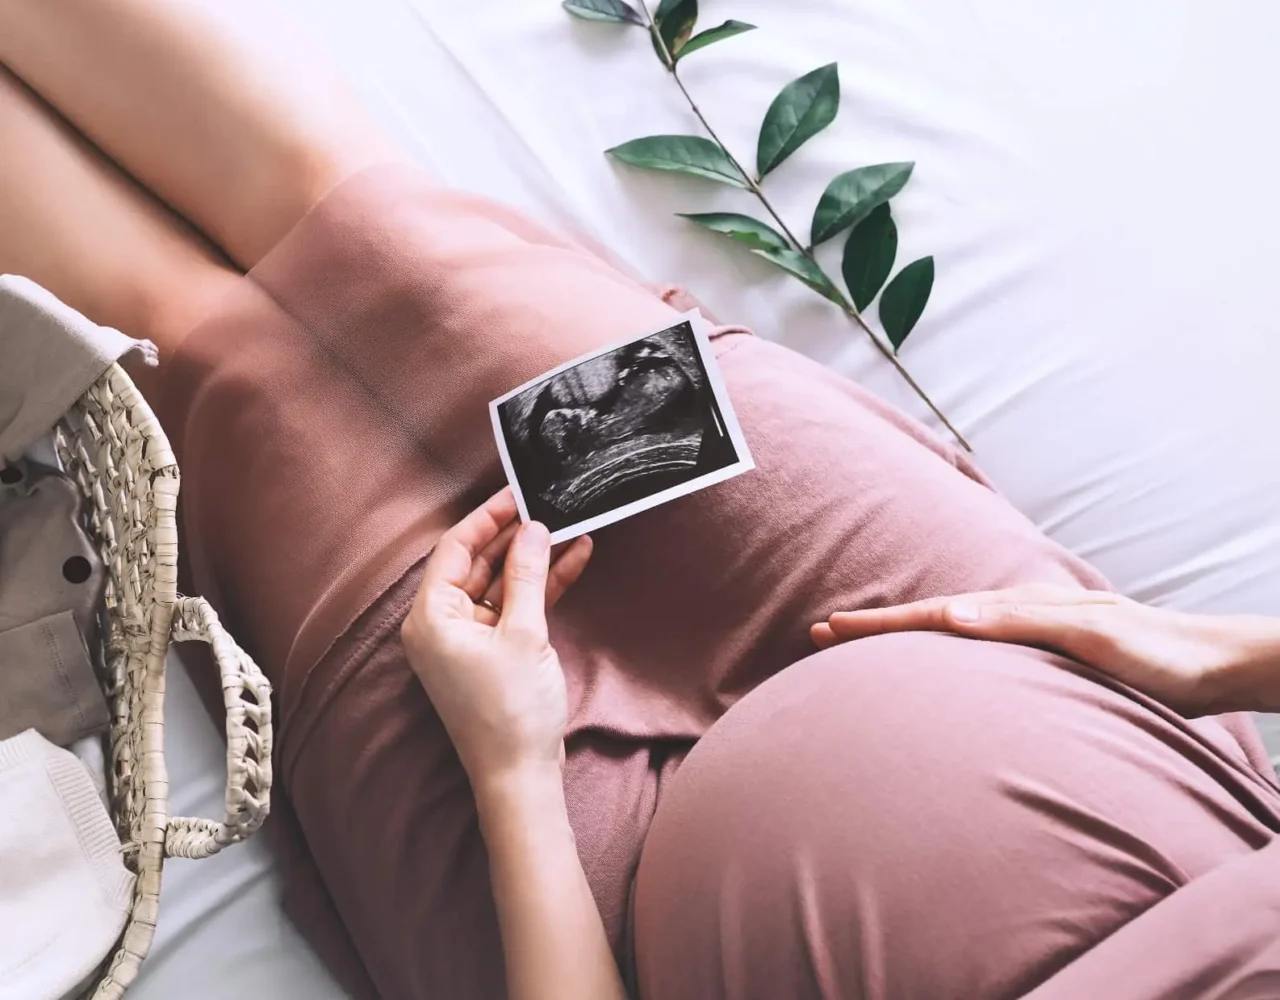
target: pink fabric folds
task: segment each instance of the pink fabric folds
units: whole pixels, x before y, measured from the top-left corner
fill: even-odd
[[[196,581],[272,676],[279,702],[277,829],[292,912],[353,990],[394,1000],[496,998],[504,994],[502,964],[484,854],[469,788],[437,717],[405,664],[397,633],[426,554],[441,531],[502,483],[487,413],[487,401],[563,360],[676,316],[662,298],[593,256],[486,200],[441,189],[407,168],[378,168],[347,180],[312,211],[171,361],[160,410],[182,460],[186,552]],[[904,417],[818,365],[745,332],[725,329],[714,343],[757,470],[598,532],[593,566],[552,617],[553,637],[568,675],[571,709],[566,788],[581,855],[611,938],[624,957],[629,945],[632,884],[648,827],[687,750],[755,687],[811,653],[807,626],[832,611],[1032,581],[1104,587],[1097,573],[1044,538],[957,455]],[[1246,750],[1215,722],[1206,722],[1202,737],[1243,766]]]

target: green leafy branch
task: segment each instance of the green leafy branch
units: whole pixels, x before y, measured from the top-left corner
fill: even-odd
[[[971,446],[905,368],[896,354],[927,307],[934,280],[934,260],[930,255],[906,265],[890,280],[898,250],[898,234],[889,203],[909,181],[915,164],[907,162],[870,165],[846,171],[830,182],[815,207],[808,244],[798,239],[763,191],[763,178],[836,119],[840,98],[838,67],[834,62],[812,71],[784,86],[770,106],[759,131],[755,173],[746,170],[718,135],[686,87],[679,71],[679,62],[703,48],[756,28],[734,19],[694,35],[698,14],[698,0],[661,0],[654,14],[642,0],[638,10],[625,0],[563,0],[566,11],[580,18],[636,25],[647,30],[657,55],[708,135],[658,135],[635,139],[606,151],[615,158],[641,168],[687,174],[750,191],[776,226],[733,212],[680,213],[683,218],[723,236],[782,269],[840,308],[855,323],[966,450]],[[831,279],[817,261],[813,248],[848,231],[840,269],[848,294]],[[885,338],[876,334],[862,315],[879,296],[878,314]]]

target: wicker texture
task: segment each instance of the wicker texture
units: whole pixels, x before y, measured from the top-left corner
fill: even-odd
[[[152,411],[123,370],[114,365],[82,397],[56,430],[55,442],[61,462],[86,496],[86,527],[100,548],[107,571],[102,633],[106,671],[103,681],[112,712],[108,776],[111,811],[124,846],[126,863],[137,876],[132,910],[118,945],[86,996],[99,1000],[120,997],[136,977],[155,933],[163,863],[166,857],[206,858],[254,833],[267,816],[271,782],[271,717],[269,684],[252,660],[235,644],[204,600],[177,597],[178,536],[175,517],[180,475],[171,449]],[[171,641],[209,642],[220,672],[227,717],[227,772],[225,814],[221,820],[168,817],[168,778],[163,752],[165,664]]]

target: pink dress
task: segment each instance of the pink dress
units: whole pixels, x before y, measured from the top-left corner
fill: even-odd
[[[571,691],[566,791],[583,864],[622,965],[644,999],[1018,997],[1044,982],[1044,997],[1236,996],[1193,986],[1278,966],[1259,941],[1266,884],[1251,874],[1280,828],[1280,799],[1256,736],[1245,719],[1185,720],[1083,667],[1039,651],[918,634],[867,640],[815,655],[806,629],[832,611],[1035,581],[1106,588],[1098,573],[1042,536],[961,457],[905,417],[829,371],[740,328],[720,328],[714,345],[758,470],[598,532],[594,564],[551,622]],[[397,631],[437,535],[502,482],[486,402],[563,360],[675,317],[668,300],[508,210],[390,166],[352,177],[317,206],[169,362],[159,408],[184,464],[183,521],[190,574],[271,674],[278,700],[276,831],[291,912],[354,993],[397,1000],[495,1000],[505,995],[500,943],[471,793],[442,726],[405,663]],[[1208,922],[1191,894],[1225,908],[1243,880],[1249,915]]]

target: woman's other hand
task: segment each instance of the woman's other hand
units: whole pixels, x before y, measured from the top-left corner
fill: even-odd
[[[566,686],[561,666],[548,638],[546,612],[581,575],[593,548],[587,536],[576,539],[552,559],[547,528],[538,523],[519,525],[513,494],[506,488],[441,537],[428,563],[418,595],[401,631],[408,659],[447,729],[479,799],[488,787],[533,771],[560,768],[567,715]]]
[[[1115,594],[1044,585],[929,600],[881,609],[837,613],[812,628],[813,641],[820,647],[891,631],[944,631],[974,638],[1031,645],[1055,650],[1107,673],[1188,716],[1244,709],[1273,710],[1280,702],[1280,621],[1254,616],[1224,617],[1188,614],[1149,607]]]

